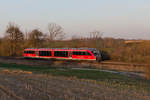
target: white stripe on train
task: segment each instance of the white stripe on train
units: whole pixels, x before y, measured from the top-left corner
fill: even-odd
[[[39,56],[35,57],[32,57],[24,56],[24,58],[36,58],[49,59],[57,59],[70,60],[97,60],[95,59],[81,59],[77,58],[79,59],[69,58],[61,58],[49,57],[37,57]]]

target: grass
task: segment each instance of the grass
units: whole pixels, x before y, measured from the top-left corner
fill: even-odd
[[[132,86],[137,88],[138,89],[142,89],[146,90],[150,92],[150,82],[149,80],[145,80],[137,78],[133,78],[118,74],[114,74],[109,72],[105,72],[96,70],[81,70],[66,68],[57,68],[45,66],[36,66],[22,65],[14,64],[0,63],[0,68],[3,68],[11,70],[17,70],[30,71],[34,73],[38,73],[50,75],[57,76],[74,77],[81,79],[85,79],[94,80],[101,82],[106,82],[104,83],[108,82],[110,84],[115,84],[115,85],[115,86],[119,86],[116,84],[119,84],[120,87],[121,86],[125,87],[126,86]]]
[[[98,80],[102,80],[109,79],[107,80],[116,79],[120,79],[118,80],[125,79],[125,80],[128,78],[122,75],[114,74],[108,72],[104,72],[96,70],[79,70],[77,69],[63,68],[64,69],[60,68],[51,67],[43,66],[38,66],[34,67],[36,66],[22,65],[14,64],[0,63],[0,68],[4,68],[12,70],[14,69],[17,70],[30,71],[35,73],[50,74],[56,76],[60,76],[75,77],[82,79],[87,79]]]

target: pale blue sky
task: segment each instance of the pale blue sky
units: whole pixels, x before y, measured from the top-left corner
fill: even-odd
[[[120,38],[150,39],[150,0],[0,0],[0,36],[2,36],[9,22],[14,22],[20,26],[23,31],[29,31],[35,28],[40,28],[43,32],[47,32],[47,27],[48,23],[53,22],[58,24],[62,26],[67,34],[70,36],[75,34],[83,36],[87,36],[87,33],[94,30],[99,30],[104,32],[103,36],[113,37]]]

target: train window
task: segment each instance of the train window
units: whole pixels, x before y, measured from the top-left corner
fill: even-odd
[[[81,52],[79,51],[73,51],[73,55],[81,55]]]
[[[89,52],[86,52],[86,55],[92,56],[91,55]]]
[[[36,52],[34,51],[29,51],[30,54],[34,54]]]
[[[39,56],[51,56],[51,51],[39,51]]]
[[[72,52],[73,55],[78,55],[78,52]]]
[[[90,57],[91,54],[89,52],[79,51],[73,51],[73,55],[89,55]]]
[[[68,51],[55,51],[54,54],[54,56],[59,57],[68,57]]]
[[[93,56],[97,56],[101,54],[100,53],[99,51],[93,51],[91,52],[95,55]]]
[[[35,54],[35,51],[24,51],[24,53],[29,54]]]

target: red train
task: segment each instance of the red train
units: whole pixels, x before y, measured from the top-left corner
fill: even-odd
[[[70,60],[68,59],[73,60],[94,60],[101,61],[101,53],[97,50],[94,48],[26,48],[28,49],[24,49],[24,55],[23,53],[24,58],[44,58],[51,59],[49,58],[56,59],[65,59],[68,60],[66,59]]]

